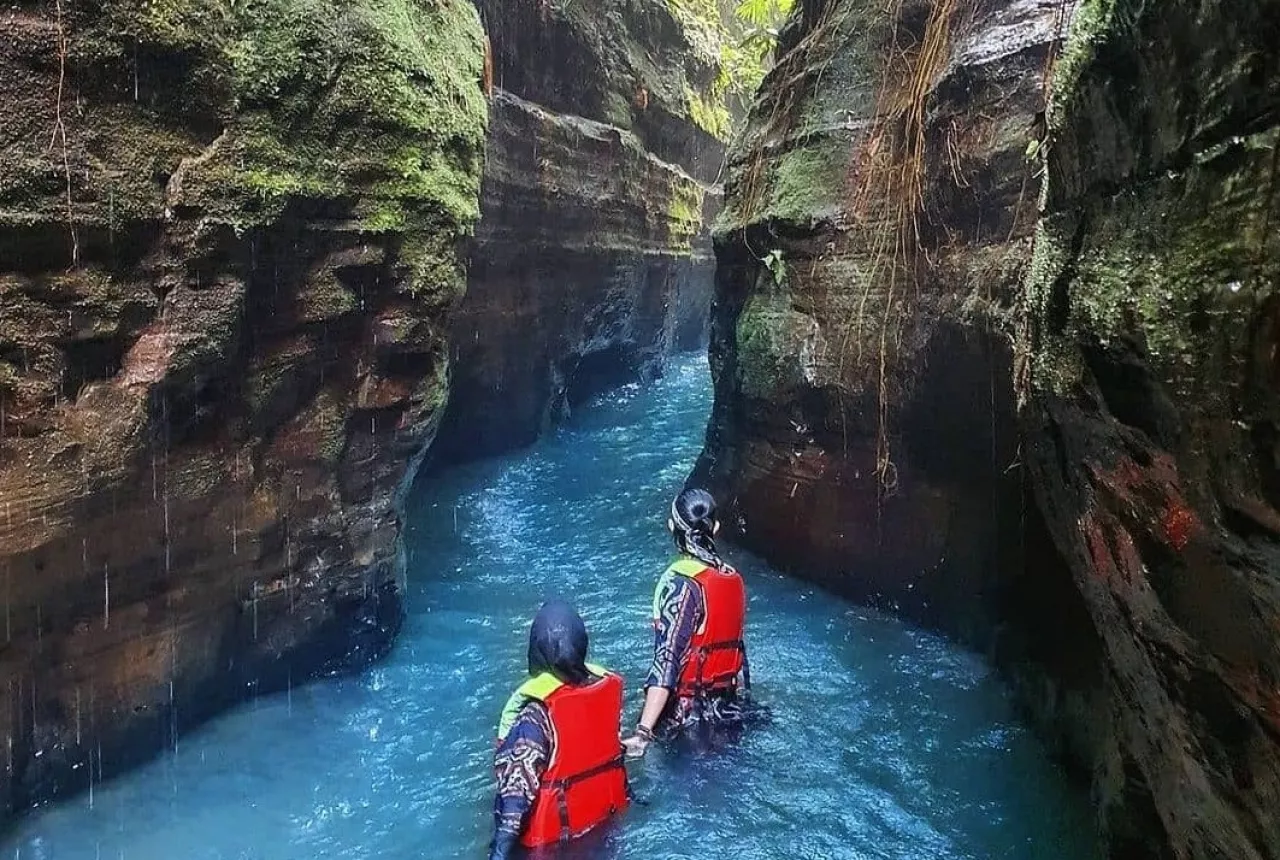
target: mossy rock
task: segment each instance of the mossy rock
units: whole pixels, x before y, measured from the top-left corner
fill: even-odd
[[[812,382],[814,358],[821,348],[821,334],[818,324],[813,318],[794,309],[786,291],[759,291],[750,298],[737,319],[736,332],[738,384],[743,395],[748,398],[770,401],[777,398],[780,392],[802,388]],[[771,277],[768,272],[761,272],[761,278]]]
[[[84,93],[82,111],[67,122],[73,222],[83,231],[164,220],[187,224],[196,247],[228,230],[239,236],[298,215],[342,229],[378,235],[446,234],[450,248],[471,231],[477,218],[488,108],[482,92],[483,36],[474,6],[465,2],[342,0],[109,0],[79,6],[69,14],[68,72],[73,86]],[[41,143],[33,138],[0,159],[0,226],[68,221],[62,152],[47,152],[48,132]],[[461,275],[420,268],[438,286],[454,289]],[[448,269],[457,270],[456,251],[449,251]]]

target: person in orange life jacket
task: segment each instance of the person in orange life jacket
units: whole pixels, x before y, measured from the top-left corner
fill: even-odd
[[[623,741],[628,757],[643,756],[658,729],[672,733],[696,720],[717,723],[740,722],[742,715],[737,695],[740,686],[750,686],[743,634],[746,599],[741,575],[719,557],[713,540],[720,529],[714,498],[703,489],[687,489],[673,501],[667,525],[681,556],[667,568],[657,584],[653,607],[655,635],[654,657],[646,685],[644,702],[635,734]]]
[[[528,650],[528,679],[511,695],[500,718],[494,764],[498,784],[494,807],[495,830],[489,853],[491,860],[507,859],[519,844],[532,848],[580,836],[627,806],[629,797],[620,740],[623,687],[621,677],[586,661],[589,637],[580,615],[564,601],[552,600],[542,606],[531,625]]]

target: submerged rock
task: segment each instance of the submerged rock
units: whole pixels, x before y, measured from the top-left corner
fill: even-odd
[[[714,185],[723,155],[723,144],[696,123],[689,109],[715,81],[715,58],[701,55],[662,0],[603,0],[597,3],[537,3],[524,0],[483,0],[479,3],[492,47],[494,90],[480,223],[472,248],[468,290],[458,312],[452,341],[456,370],[446,421],[431,457],[446,464],[532,443],[554,418],[604,387],[661,372],[666,354],[704,345],[714,265],[707,224],[718,206],[720,190]]]
[[[7,741],[7,766],[0,774],[0,804],[10,810],[89,784],[169,745],[184,727],[237,700],[323,673],[359,666],[387,650],[400,622],[398,498],[438,425],[448,392],[447,314],[463,288],[461,244],[476,221],[486,117],[482,88],[483,38],[477,11],[463,2],[136,2],[23,3],[0,14],[0,308],[0,597],[3,601],[0,733]]]
[[[731,165],[721,226],[712,353],[718,395],[699,476],[725,497],[743,539],[766,556],[867,600],[883,602],[991,651],[1062,754],[1091,778],[1107,853],[1116,858],[1258,858],[1280,856],[1280,697],[1280,568],[1276,454],[1277,125],[1280,120],[1280,10],[1276,3],[1082,2],[1069,44],[1059,52],[1060,34],[1076,6],[1057,2],[902,2],[887,21],[881,4],[845,0],[803,2],[784,39],[788,52],[769,80]]]

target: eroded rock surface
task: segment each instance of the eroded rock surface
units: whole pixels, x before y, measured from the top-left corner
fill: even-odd
[[[1045,196],[1023,336],[1024,452],[1036,499],[1102,645],[1094,788],[1113,857],[1272,858],[1280,855],[1280,486],[1277,480],[1277,333],[1280,275],[1280,5],[1275,2],[1145,3],[1085,3],[1055,82]]]
[[[714,58],[696,50],[684,29],[661,0],[610,0],[596,4],[485,0],[479,3],[492,47],[495,91],[482,200],[482,217],[472,249],[467,294],[459,310],[452,340],[457,371],[448,415],[432,457],[438,463],[457,462],[532,442],[556,417],[603,387],[660,373],[666,354],[704,344],[714,265],[706,224],[719,205],[716,183],[724,146],[691,118],[691,103],[700,104],[718,73]]]
[[[397,498],[439,423],[448,391],[447,315],[463,288],[462,243],[477,217],[485,122],[482,31],[476,9],[462,2],[265,2],[241,5],[199,0],[23,3],[0,10],[0,349],[0,692],[0,736],[7,741],[0,805],[11,810],[87,784],[168,746],[180,729],[239,699],[320,673],[359,666],[386,650],[399,625]]]
[[[711,345],[718,399],[700,473],[732,506],[744,540],[773,559],[864,599],[882,601],[991,651],[1059,751],[1091,780],[1107,854],[1117,858],[1268,858],[1280,856],[1280,592],[1276,482],[1277,127],[1280,115],[1280,16],[1276,2],[1101,2],[901,3],[897,47],[874,3],[804,3],[787,35],[789,54],[768,82],[728,181]],[[1074,34],[1059,55],[1057,38],[1074,12]]]
[[[779,563],[829,580],[857,597],[910,611],[969,637],[989,627],[990,599],[1018,554],[1012,541],[1023,515],[1011,386],[1011,309],[1028,261],[1038,188],[1025,152],[1041,130],[1046,77],[1068,10],[1055,2],[904,3],[889,17],[881,4],[846,0],[805,5],[785,35],[787,51],[768,78],[745,135],[731,156],[724,215],[717,226],[718,278],[712,345],[717,397],[700,474],[723,496],[748,543]]]

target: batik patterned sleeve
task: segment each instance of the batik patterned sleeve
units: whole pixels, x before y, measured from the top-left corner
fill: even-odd
[[[489,854],[490,860],[506,860],[517,845],[526,819],[531,810],[551,754],[551,733],[548,715],[544,705],[530,700],[520,710],[515,721],[496,751],[494,763],[497,780],[497,790],[494,808],[495,833]]]
[[[700,589],[684,576],[667,574],[659,586],[653,662],[645,685],[674,689],[677,685],[681,668],[693,635],[701,621],[704,606]]]

